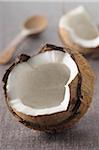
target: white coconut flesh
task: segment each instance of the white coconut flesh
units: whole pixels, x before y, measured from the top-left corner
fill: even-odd
[[[70,54],[62,52],[63,51],[56,51],[52,50],[54,51],[49,51],[42,53],[30,58],[27,62],[24,62],[17,65],[15,67],[11,72],[8,78],[7,87],[7,93],[10,98],[8,102],[11,107],[17,111],[27,115],[35,116],[40,115],[58,113],[56,112],[66,111],[67,108],[69,103],[70,97],[70,92],[69,85],[74,78],[76,77],[78,73],[78,69],[76,64],[74,60],[71,58]]]
[[[74,42],[84,47],[89,48],[93,48],[99,46],[99,31],[93,20],[92,20],[90,15],[88,13],[83,6],[79,6],[81,7],[77,7],[77,8],[70,11],[68,13],[61,17],[60,21],[59,22],[59,28],[63,28],[67,31],[69,32],[70,37],[72,40]]]

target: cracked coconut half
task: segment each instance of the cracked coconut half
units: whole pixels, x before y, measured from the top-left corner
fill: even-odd
[[[97,53],[98,50],[99,52],[99,31],[98,27],[97,27],[89,14],[83,6],[80,6],[70,11],[66,14],[61,17],[59,23],[59,33],[62,40],[67,47],[68,44],[68,47],[78,51],[85,55],[88,54],[93,53]]]
[[[90,67],[87,63],[85,59],[77,52],[75,52],[69,49],[65,49],[61,47],[58,47],[53,45],[47,44],[40,51],[37,55],[31,57],[23,54],[18,58],[6,72],[3,78],[4,86],[4,90],[7,104],[9,109],[13,114],[13,115],[17,117],[19,121],[28,127],[34,129],[49,132],[58,132],[62,131],[67,128],[72,127],[84,114],[87,110],[92,99],[94,79],[94,75]]]

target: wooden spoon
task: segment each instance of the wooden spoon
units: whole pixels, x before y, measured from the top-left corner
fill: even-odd
[[[2,53],[0,56],[0,64],[5,64],[9,62],[13,55],[13,54],[17,49],[18,43],[19,45],[22,41],[23,40],[28,36],[30,35],[34,35],[39,34],[45,29],[47,25],[47,21],[45,17],[43,16],[39,16],[35,15],[37,16],[33,16],[24,22],[23,27],[21,33],[17,36],[16,37],[11,43]]]

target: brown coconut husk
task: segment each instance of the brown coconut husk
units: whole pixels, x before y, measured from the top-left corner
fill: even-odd
[[[12,65],[6,72],[3,78],[4,86],[5,99],[8,107],[10,111],[18,120],[18,121],[22,123],[26,126],[32,129],[34,129],[47,132],[60,132],[64,130],[64,129],[71,128],[75,123],[79,121],[79,120],[86,112],[89,107],[92,100],[93,91],[94,83],[94,74],[91,68],[88,64],[86,60],[76,51],[72,51],[72,50],[67,48],[67,49],[60,47],[55,46],[53,45],[47,44],[38,52],[41,53],[42,53],[46,51],[57,50],[65,52],[68,52],[74,60],[76,62],[79,72],[76,78],[71,82],[70,87],[70,100],[69,105],[67,111],[60,112],[48,115],[34,116],[26,115],[16,111],[16,110],[11,108],[8,103],[8,102],[11,98],[9,96],[7,92],[7,87],[6,89],[7,84],[7,80],[10,73],[16,65],[29,59],[31,57],[23,54],[19,57],[17,59]]]
[[[67,48],[68,45],[69,48],[75,50],[79,52],[85,56],[87,55],[91,55],[92,58],[99,58],[99,47],[93,48],[85,48],[73,42],[72,39],[71,39],[69,34],[68,31],[67,32],[64,28],[60,27],[59,28],[59,35],[62,41]]]

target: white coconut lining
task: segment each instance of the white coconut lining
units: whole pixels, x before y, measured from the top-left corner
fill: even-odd
[[[78,72],[78,69],[76,64],[72,58],[71,58],[70,54],[59,51],[53,51],[48,51],[37,55],[31,58],[26,62],[17,65],[11,72],[8,78],[7,87],[7,92],[11,99],[9,101],[9,105],[14,109],[17,111],[27,115],[36,116],[40,115],[51,114],[63,111],[66,111],[67,108],[69,103],[70,97],[70,92],[69,85],[73,79],[77,76]],[[52,83],[53,76],[54,78],[53,82]],[[43,80],[46,78],[48,80]],[[48,76],[49,73],[49,78]]]

